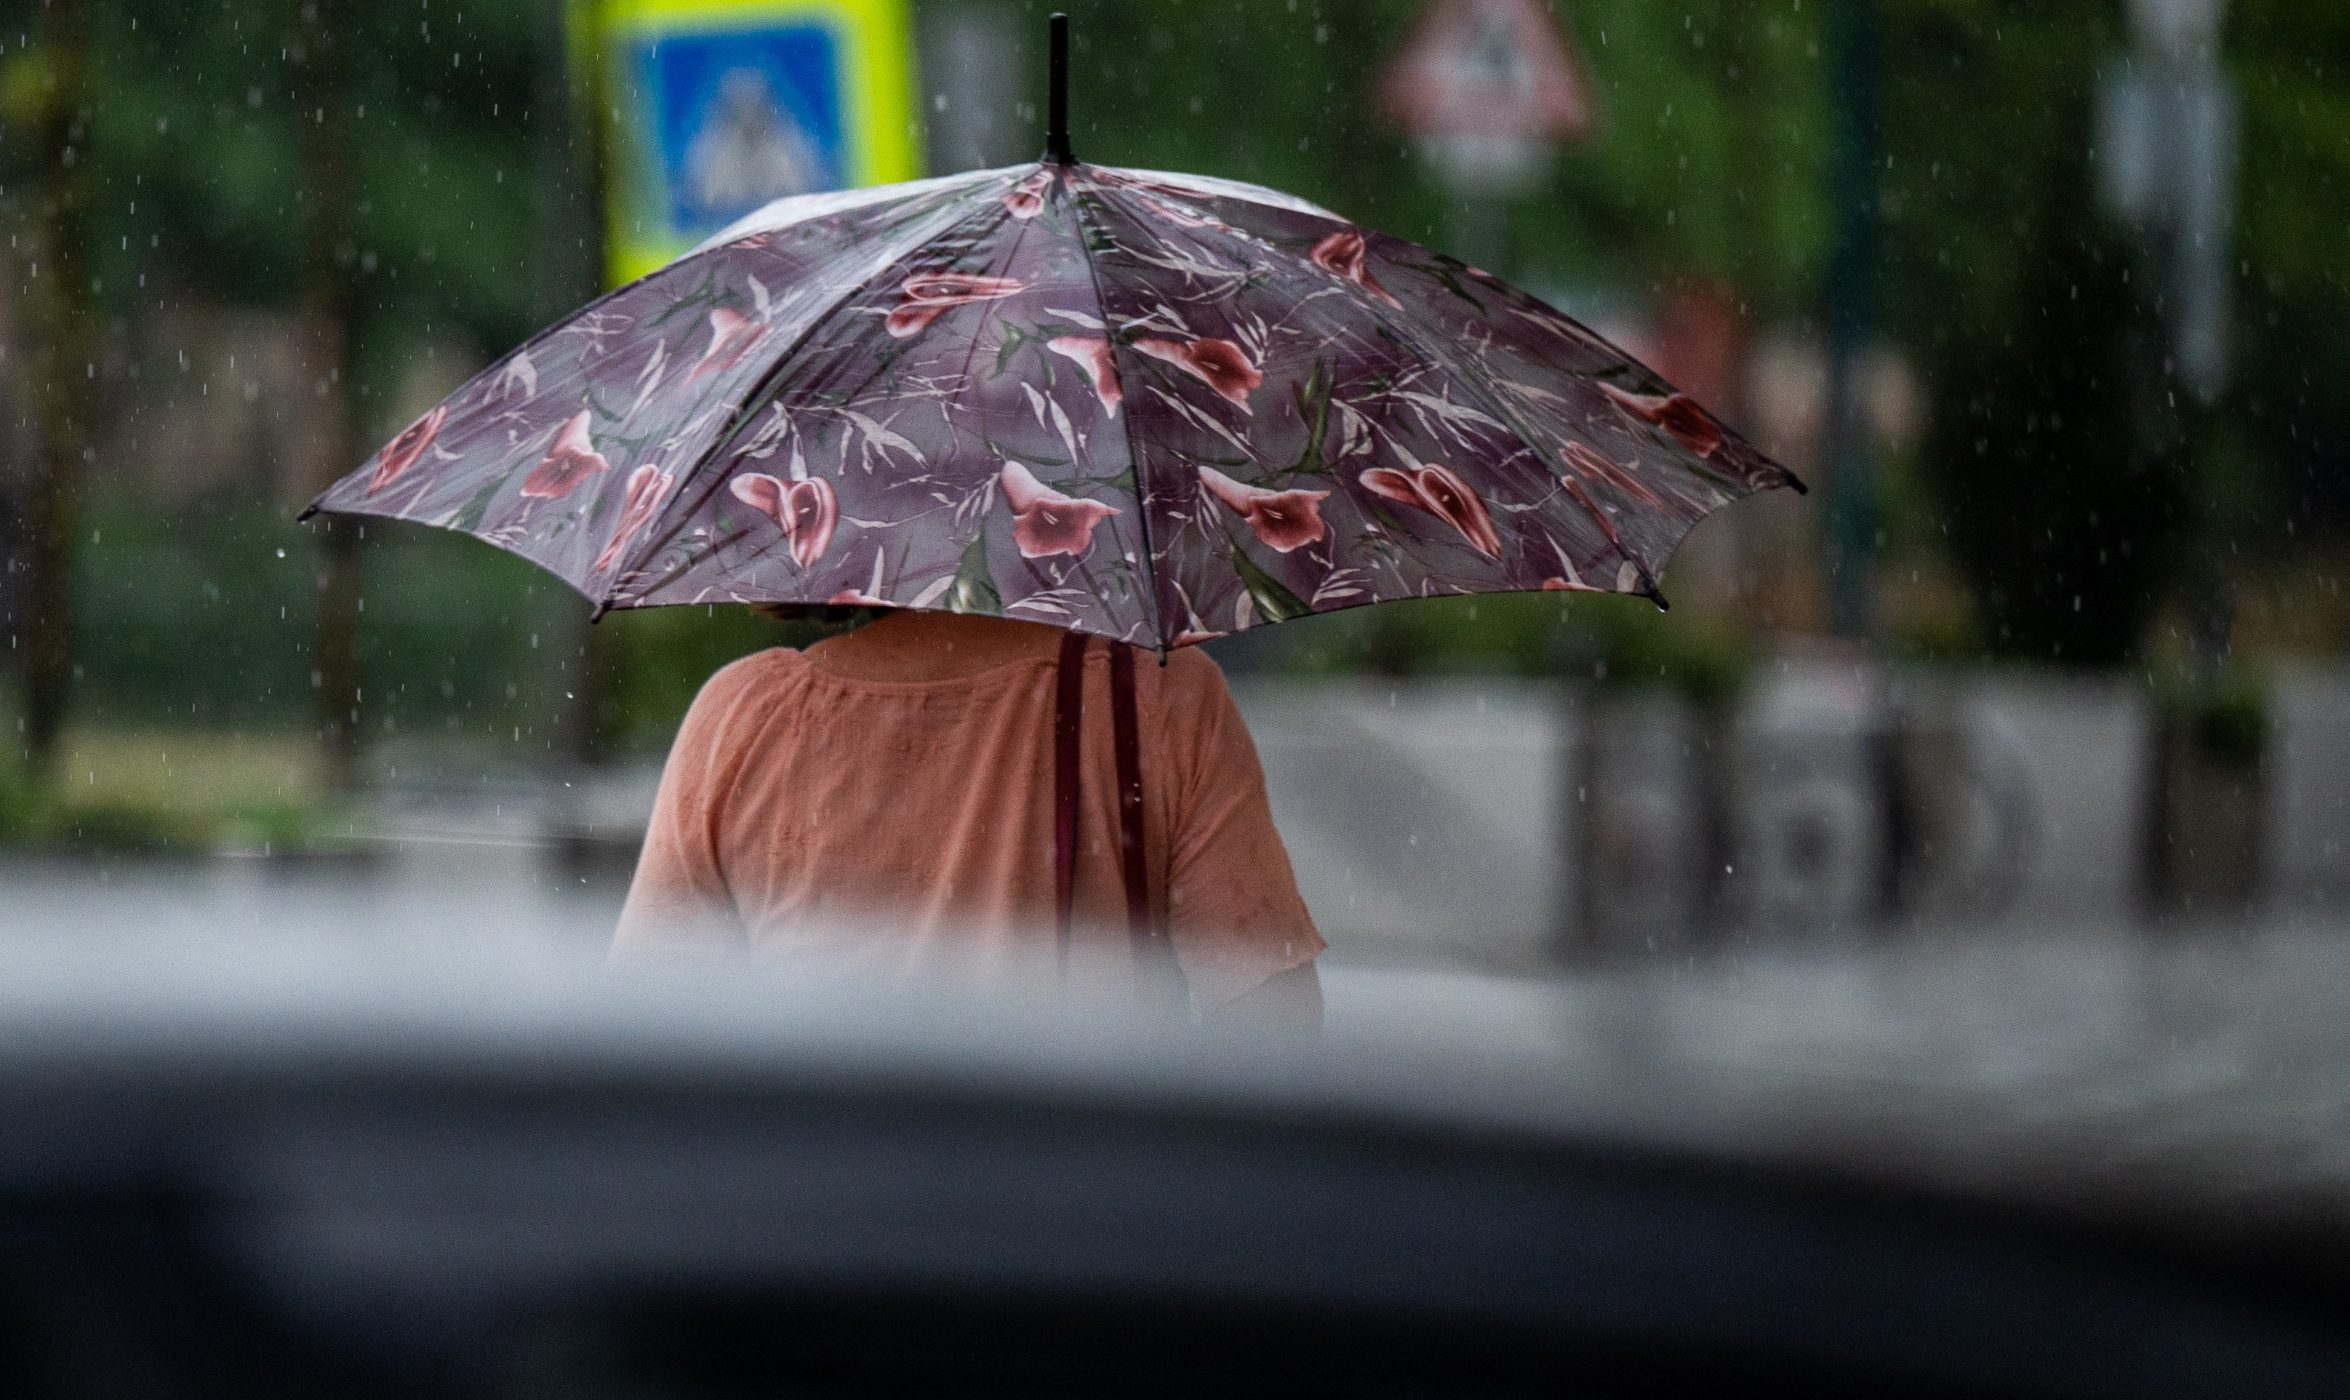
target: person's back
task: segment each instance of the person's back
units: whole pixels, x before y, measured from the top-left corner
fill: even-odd
[[[615,947],[623,951],[715,944],[889,976],[1013,972],[1052,960],[1057,945],[1054,786],[1058,630],[999,619],[899,612],[805,651],[771,650],[742,659],[711,677],[678,734]],[[1303,905],[1267,806],[1255,751],[1213,661],[1189,650],[1134,666],[1148,892],[1197,1007],[1220,1007],[1272,980],[1295,996],[1323,945]],[[1127,934],[1107,643],[1087,647],[1067,973],[1071,986],[1131,983],[1139,963]]]

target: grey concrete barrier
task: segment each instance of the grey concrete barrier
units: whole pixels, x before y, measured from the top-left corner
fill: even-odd
[[[1632,691],[1601,696],[1589,704],[1584,755],[1586,779],[1575,790],[1583,819],[1581,840],[1573,845],[1581,860],[1580,944],[1598,951],[1650,951],[1684,945],[1696,937],[1711,905],[1718,851],[1708,787],[1710,740],[1693,705],[1673,693]]]
[[[2350,908],[2350,667],[2339,663],[2302,663],[2280,666],[2269,679],[2267,740],[2263,757],[2262,880],[2265,901],[2281,912],[2337,912]]]
[[[1731,924],[1751,932],[1777,934],[1849,933],[1876,925],[1886,908],[1890,815],[1880,759],[1884,730],[1881,677],[1871,664],[1789,659],[1762,666],[1742,697],[1730,726],[1724,796],[1728,840],[1723,909]]]
[[[1352,952],[1392,953],[1481,966],[1532,966],[1551,956],[1568,924],[1576,893],[1565,841],[1576,778],[1575,716],[1566,693],[1552,685],[1504,681],[1399,683],[1235,680],[1234,693],[1256,741],[1274,811],[1307,904],[1326,934]]]
[[[2154,713],[2142,685],[2132,680],[2008,672],[1917,671],[1898,676],[1892,688],[1899,786],[1907,825],[1900,871],[1900,905],[1921,920],[2110,921],[2135,917],[2144,909],[2149,825],[2154,798]]]

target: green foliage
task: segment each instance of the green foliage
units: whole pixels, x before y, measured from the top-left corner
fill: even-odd
[[[43,806],[36,788],[18,762],[0,762],[0,846],[19,845],[29,842],[40,828]]]
[[[2096,173],[2088,157],[2098,56],[2114,47],[2114,17],[2086,6],[2042,6],[2014,0],[1905,0],[1887,7],[1883,51],[1901,59],[1889,69],[1886,91],[1888,170],[1881,187],[1891,247],[1888,322],[1919,361],[1935,399],[1921,466],[1955,558],[1973,585],[1993,653],[2065,664],[2111,664],[2134,653],[2170,579],[2186,490],[2179,447],[2143,423],[2148,413],[2177,417],[2133,365],[2159,327],[2139,295],[2148,282],[2095,204]],[[1981,109],[1986,82],[2030,99],[1999,103],[1998,121],[1950,121],[1950,112]]]
[[[85,0],[100,101],[90,115],[86,157],[92,196],[92,272],[100,301],[113,315],[138,316],[166,308],[187,288],[253,305],[288,305],[300,294],[302,231],[315,194],[305,187],[298,71],[288,55],[300,40],[297,5],[262,1],[160,6],[137,0]],[[328,117],[346,130],[353,190],[349,265],[362,283],[362,362],[378,373],[392,369],[430,326],[456,326],[494,347],[518,341],[531,330],[531,110],[539,9],[523,0],[444,6],[345,2],[337,9],[340,99]],[[14,150],[0,128],[0,188],[17,182],[36,153]]]
[[[598,727],[612,741],[623,747],[658,747],[665,744],[705,680],[724,664],[770,646],[805,646],[824,634],[815,624],[774,622],[741,606],[712,606],[629,610],[611,613],[599,622],[597,644],[607,646],[615,674]]]
[[[310,671],[318,574],[315,541],[274,507],[222,494],[159,512],[138,501],[100,498],[87,511],[88,541],[77,555],[78,713],[90,722],[117,726],[296,730],[315,722]],[[337,527],[361,532],[363,721],[378,736],[420,731],[545,741],[553,732],[554,703],[578,657],[559,640],[577,632],[586,613],[585,601],[535,567],[472,540],[421,527],[353,521]]]
[[[1638,288],[1695,276],[1735,287],[1754,313],[1797,311],[1812,298],[1827,240],[1817,191],[1827,147],[1818,37],[1822,7],[1708,0],[1659,7],[1650,0],[1584,0],[1563,10],[1603,117],[1590,142],[1561,154],[1551,183],[1516,201],[1507,213],[1511,242],[1503,269],[1537,286]],[[1156,168],[1207,171],[1294,191],[1363,222],[1442,247],[1461,232],[1451,199],[1376,105],[1375,82],[1425,8],[1418,0],[1319,0],[1294,5],[1207,3],[1202,0],[1088,0],[1069,4],[1077,39],[1071,107],[1079,157]],[[1018,25],[1038,22],[1036,7],[1004,0],[997,7]]]
[[[120,855],[162,856],[199,854],[207,847],[205,835],[194,823],[177,815],[130,804],[112,803],[55,806],[42,823],[38,834],[44,843]]]
[[[2123,283],[2128,253],[2093,205],[2089,112],[2098,68],[2123,50],[2121,6],[2002,0],[1879,0],[1886,150],[1884,326],[1919,366],[1932,399],[1914,498],[1893,497],[1895,546],[1948,548],[1978,594],[1986,644],[2010,654],[2088,663],[2128,655],[2187,553],[2270,546],[2305,524],[2350,522],[2350,394],[2350,269],[2350,10],[2289,0],[2232,0],[2225,56],[2243,91],[2238,371],[2229,399],[2170,450],[2134,432],[2123,337],[2145,311]],[[1582,311],[1639,303],[1685,279],[1729,287],[1751,323],[1808,320],[1827,279],[1832,78],[1825,53],[1831,0],[1578,0],[1563,7],[1602,114],[1599,130],[1507,211],[1504,271]],[[450,336],[496,353],[535,330],[551,236],[532,226],[546,9],[532,0],[341,2],[342,120],[352,136],[351,266],[362,288],[357,393],[378,406],[425,339]],[[109,320],[138,319],[198,297],[286,308],[298,296],[305,189],[291,2],[87,0],[99,102],[80,154],[91,191],[91,276]],[[1070,0],[1077,19],[1076,148],[1087,159],[1225,174],[1293,190],[1371,224],[1443,246],[1464,236],[1455,204],[1375,106],[1374,81],[1424,8],[1418,0]],[[395,528],[369,532],[362,641],[369,733],[451,733],[552,746],[561,698],[594,662],[616,677],[599,729],[628,741],[657,741],[717,664],[793,635],[731,609],[614,614],[583,655],[582,601],[529,566],[466,538]],[[270,506],[215,499],[164,512],[98,486],[80,564],[84,716],[105,722],[307,727],[315,546]],[[1235,658],[1284,656],[1292,666],[1586,675],[1718,694],[1740,674],[1743,645],[1627,600],[1509,598],[1419,604],[1303,622],[1228,645]],[[46,157],[20,138],[50,76],[42,50],[16,43],[0,62],[0,219],[21,220],[26,176]],[[1023,0],[971,0],[1035,30],[1046,7]]]
[[[2264,750],[2267,727],[2266,695],[2258,686],[2239,682],[2210,695],[2194,714],[2194,734],[2197,745],[2207,754],[2237,767],[2249,768],[2257,765]]]
[[[1211,653],[1231,670],[1272,670],[1299,675],[1389,674],[1492,675],[1593,680],[1613,688],[1665,688],[1707,703],[1735,695],[1752,660],[1750,639],[1734,630],[1662,613],[1642,598],[1517,594],[1412,600],[1318,616],[1279,629],[1246,633],[1211,644]]]
[[[2234,663],[2204,674],[2166,669],[2152,673],[2160,677],[2154,699],[2165,728],[2184,737],[2198,756],[2238,770],[2257,769],[2265,749],[2268,724],[2268,690],[2261,672],[2252,667]]]
[[[2244,105],[2238,237],[2242,275],[2237,284],[2237,372],[2226,412],[2228,434],[2242,447],[2230,468],[2257,485],[2255,493],[2236,492],[2218,544],[2271,548],[2323,524],[2338,529],[2350,521],[2350,475],[2340,469],[2350,437],[2350,397],[2339,390],[2350,378],[2350,265],[2342,254],[2350,244],[2350,9],[2288,0],[2233,0],[2226,48]]]

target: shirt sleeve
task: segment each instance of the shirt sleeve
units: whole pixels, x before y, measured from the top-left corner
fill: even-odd
[[[1240,996],[1276,974],[1310,961],[1327,947],[1299,894],[1286,850],[1273,821],[1258,756],[1244,721],[1212,660],[1179,652],[1173,670],[1191,670],[1191,684],[1178,684],[1169,699],[1169,721],[1188,742],[1189,754],[1173,766],[1187,776],[1178,793],[1168,884],[1168,908],[1173,945],[1198,1007],[1203,1011]]]
[[[702,687],[681,725],[666,762],[639,860],[612,945],[613,954],[740,950],[746,940],[719,856],[720,804],[740,762],[736,752],[747,717],[743,712],[761,658],[753,655],[718,671]]]

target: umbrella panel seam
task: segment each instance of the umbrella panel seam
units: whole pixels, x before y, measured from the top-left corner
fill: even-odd
[[[822,327],[916,251],[970,216],[952,201],[942,211],[958,214],[937,228],[925,221],[922,236],[909,247],[903,244],[882,259],[866,277],[817,311],[803,330],[775,361],[746,398],[742,416],[680,474],[685,482],[715,466],[758,415],[761,406],[778,395],[786,371]],[[714,471],[691,506],[683,512],[669,511],[676,523],[622,557],[609,582],[599,590],[596,612],[599,616],[622,600],[615,585],[670,545],[725,483],[730,474]],[[999,223],[1007,216],[998,205],[996,216]]]
[[[1141,572],[1149,603],[1151,636],[1163,665],[1167,654],[1169,639],[1161,596],[1159,572],[1150,529],[1152,494],[1143,459],[1135,443],[1132,411],[1120,416],[1120,430],[1127,449],[1128,467],[1134,481],[1141,546]],[[1068,191],[1079,252],[1094,294],[1095,308],[1102,320],[1111,358],[1121,385],[1127,382],[1127,367],[1121,360],[1118,338],[1112,323],[1112,313],[1088,239],[1082,199],[1078,195],[1074,181],[1055,183]],[[1104,187],[1089,180],[1087,187],[1106,199]]]

